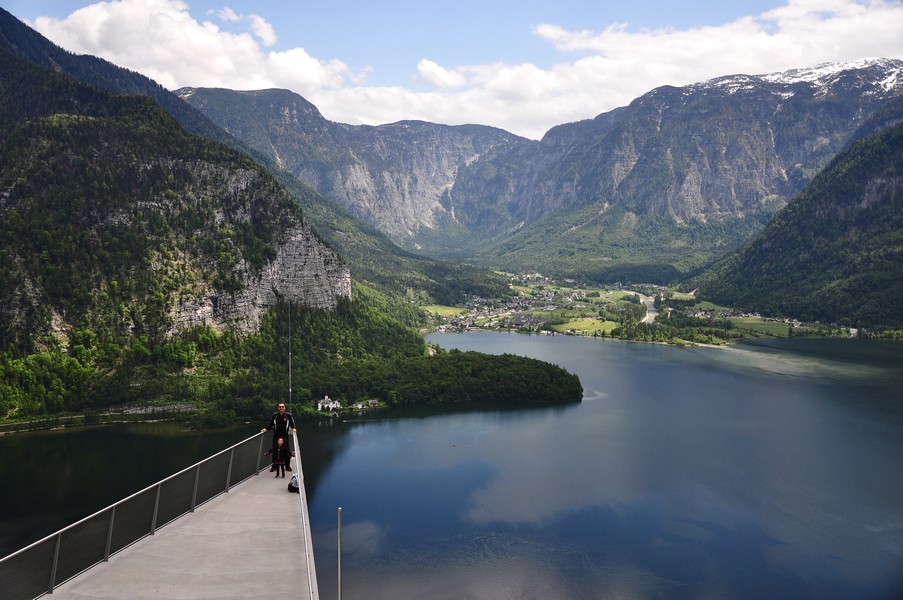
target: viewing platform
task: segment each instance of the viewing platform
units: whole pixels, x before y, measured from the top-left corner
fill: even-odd
[[[228,482],[240,462],[269,448],[269,436],[259,435],[187,469],[0,561],[0,596],[6,600],[28,599],[42,596],[56,600],[117,599],[210,599],[284,598],[319,600],[306,496],[299,452],[292,462],[295,470],[275,479],[267,456],[252,466],[250,475],[231,486]],[[119,535],[115,527],[132,527],[135,520],[141,521],[150,507],[152,511],[151,528],[117,551],[109,549]],[[154,525],[166,508],[166,499],[181,492],[192,499],[189,508],[158,528]],[[225,483],[222,489],[195,507],[194,502],[211,471],[223,471]],[[91,554],[96,546],[105,547],[98,560],[81,567],[82,571],[66,576],[66,562],[78,561],[78,553]],[[287,485],[293,473],[302,481],[299,494],[288,492]],[[35,593],[47,573],[46,587]],[[142,495],[156,498],[154,503],[141,499]],[[126,505],[142,503],[142,511]],[[293,448],[299,448],[296,436],[292,435]],[[60,556],[61,552],[73,554],[71,558]],[[218,464],[205,466],[210,460]],[[43,564],[52,558],[52,565]]]

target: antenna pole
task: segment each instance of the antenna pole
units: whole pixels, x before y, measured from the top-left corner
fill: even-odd
[[[288,349],[288,390],[289,412],[293,414],[292,397],[292,350],[291,318],[292,310],[292,305],[289,301],[289,311],[288,328],[289,332]]]

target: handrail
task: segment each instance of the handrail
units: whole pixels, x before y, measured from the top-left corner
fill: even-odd
[[[302,467],[301,454],[296,432],[292,430],[292,443],[295,450],[295,461],[297,470],[299,489],[299,497],[302,513],[302,523],[304,547],[308,577],[308,590],[310,600],[319,600],[318,585],[314,560],[313,547],[306,492]]]
[[[235,447],[245,443],[257,436],[262,436],[262,433],[258,433],[238,443],[204,459],[178,472],[148,486],[119,501],[100,510],[45,537],[23,548],[8,555],[0,560],[1,562],[11,558],[49,539],[57,536],[82,524],[103,513],[160,485],[175,478],[180,475],[192,469],[196,469],[200,464],[211,460],[217,456],[231,450]]]
[[[253,435],[72,524],[0,559],[0,583],[4,597],[37,598],[99,563],[108,561],[109,557],[149,535],[154,535],[157,529],[197,508],[201,474],[209,475],[204,483],[202,504],[223,493],[246,478],[259,474],[263,443],[263,432]],[[308,565],[312,565],[312,548],[305,496],[301,495]],[[158,525],[162,501],[165,522]],[[173,488],[162,498],[162,491],[168,483]],[[222,457],[228,452],[228,465],[221,465]],[[154,496],[152,511],[147,498],[152,492]],[[312,589],[316,589],[315,571],[313,575]],[[66,534],[70,534],[73,539],[68,545],[63,543],[69,541]],[[298,448],[297,437],[293,435],[294,446]],[[118,545],[111,551],[115,537]],[[259,443],[251,444],[259,436]],[[186,481],[193,475],[193,482]],[[224,478],[221,471],[225,467]]]

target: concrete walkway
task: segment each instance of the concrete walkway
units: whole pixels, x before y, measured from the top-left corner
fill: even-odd
[[[96,566],[58,587],[46,598],[56,600],[83,599],[171,599],[175,600],[272,598],[318,600],[314,562],[303,485],[301,495],[288,492],[287,487],[291,472],[284,478],[276,478],[266,469],[165,526]],[[292,460],[300,477],[299,460]]]

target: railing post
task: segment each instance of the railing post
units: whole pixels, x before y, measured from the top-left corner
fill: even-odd
[[[52,564],[48,586],[48,593],[52,594],[54,589],[57,569],[62,532],[57,534],[56,539],[53,562]]]
[[[230,452],[229,462],[226,479],[225,492],[228,492],[231,486],[231,475],[233,463],[234,451],[234,447]]]
[[[342,600],[342,527],[342,508],[338,506],[338,580],[338,600]]]
[[[155,534],[157,520],[161,489],[161,485],[159,482],[157,485],[155,502],[154,507],[150,534],[153,535]]]
[[[107,562],[109,560],[115,517],[116,505],[114,504],[111,509],[110,519],[109,522],[104,557],[104,562]]]
[[[190,512],[194,512],[196,506],[197,492],[198,488],[200,471],[200,467],[203,462],[198,463],[195,475],[193,491],[191,503],[191,507]]]
[[[260,440],[257,458],[256,468],[255,475],[259,475],[260,469],[261,469],[260,464],[263,453],[262,452],[264,435],[260,433]]]

